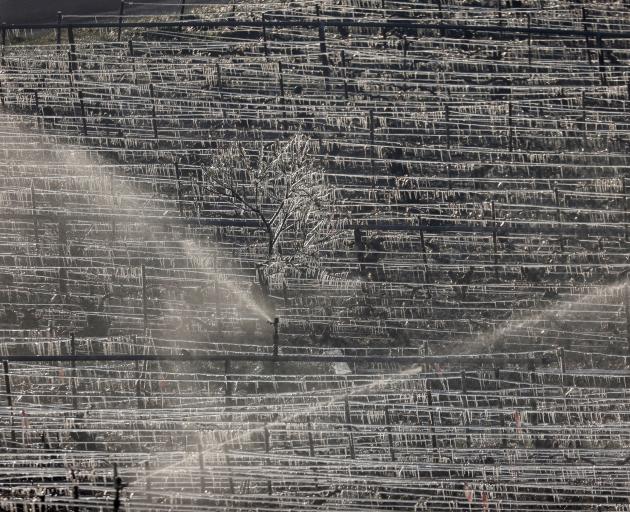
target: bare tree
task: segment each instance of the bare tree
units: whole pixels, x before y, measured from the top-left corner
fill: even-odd
[[[210,166],[204,168],[205,180],[208,191],[227,200],[244,215],[255,218],[260,222],[265,234],[264,261],[260,262],[267,275],[284,271],[287,266],[312,263],[317,257],[322,245],[336,237],[338,232],[334,227],[332,206],[334,202],[333,188],[326,182],[325,175],[312,155],[313,145],[312,141],[299,133],[287,140],[260,146],[249,152],[240,142],[231,143],[219,149]],[[261,286],[266,284],[259,273]]]

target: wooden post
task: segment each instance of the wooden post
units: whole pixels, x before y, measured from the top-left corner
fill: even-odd
[[[199,478],[200,482],[200,493],[203,494],[206,492],[205,471],[204,455],[203,448],[202,438],[202,434],[200,431],[198,441],[198,463],[200,474]]]
[[[115,170],[110,175],[110,191],[112,206],[112,210],[110,222],[111,223],[110,236],[110,242],[112,247],[115,246],[117,229],[116,228],[116,211],[117,203],[115,185]],[[114,276],[114,273],[111,274]]]
[[[370,137],[370,162],[372,174],[373,176],[375,173],[375,161],[374,163],[375,155],[375,127],[374,112],[371,108],[368,113],[368,122]]]
[[[72,402],[73,410],[77,410],[78,408],[77,386],[76,381],[77,378],[76,373],[76,361],[72,360],[71,363],[71,384]],[[75,334],[73,331],[70,336],[70,346],[71,354],[74,358],[76,355],[76,349]]]
[[[57,49],[60,50],[61,42],[61,27],[63,15],[62,16],[62,11],[57,11],[57,20],[56,39]]]
[[[626,184],[625,177],[621,177],[621,184],[622,202],[622,206],[623,214],[622,221],[624,228],[624,237],[625,241],[628,241],[628,220],[627,203],[627,199]]]
[[[130,39],[128,42],[128,47],[129,55],[130,57],[134,57],[135,55],[133,43],[134,42]]]
[[[605,68],[604,51],[604,47],[603,38],[601,35],[597,35],[596,40],[598,48],[598,60],[600,77],[601,85],[607,86],[607,80]]]
[[[113,504],[113,512],[119,512],[120,510],[121,501],[120,496],[122,488],[123,490],[122,480],[118,474],[118,468],[116,463],[114,463],[113,468],[114,490],[115,494]]]
[[[554,189],[554,199],[556,207],[556,218],[558,225],[560,251],[563,255],[565,251],[564,248],[564,238],[562,234],[562,216],[561,205],[559,191],[556,186]]]
[[[582,127],[582,149],[586,152],[587,146],[587,130],[586,115],[585,96],[585,92],[583,89],[581,94],[582,112],[582,117],[581,121]]]
[[[308,416],[307,419],[307,432],[309,448],[309,456],[314,458],[315,454],[315,453],[312,424],[310,416]]]
[[[154,88],[153,83],[149,83],[149,92],[151,100],[152,108],[151,114],[152,116],[152,126],[154,138],[158,141],[158,132],[156,114],[156,108]]]
[[[149,503],[151,503],[151,496],[150,494],[152,489],[152,485],[150,469],[150,464],[148,460],[144,462],[145,479],[145,487],[146,493],[145,500]]]
[[[176,181],[176,190],[177,206],[180,216],[183,216],[183,206],[182,202],[181,183],[181,174],[178,162],[174,162],[174,166]]]
[[[0,56],[1,54],[0,65],[3,67],[7,66],[6,65],[5,55],[5,51],[7,36],[7,30],[6,23],[2,22],[1,33],[1,47]],[[4,98],[3,100],[3,105],[4,103]]]
[[[447,173],[447,186],[450,191],[452,189],[451,176],[451,167],[449,163],[451,159],[450,157],[451,141],[450,115],[450,109],[449,105],[445,105],[444,110],[445,119],[446,141],[447,154],[445,159],[446,163]]]
[[[273,335],[273,351],[272,353],[274,358],[277,358],[279,353],[279,318],[275,317],[277,318],[274,318],[273,326],[274,330]]]
[[[344,80],[343,78],[344,92],[344,99],[348,100],[349,98],[348,90],[347,71],[347,65],[346,61],[345,52],[344,50],[341,50],[340,55],[341,59],[341,63],[343,70]],[[630,81],[628,86],[629,90],[629,98],[630,96]]]
[[[493,247],[494,269],[495,277],[499,278],[498,277],[499,268],[498,267],[498,262],[499,258],[498,251],[497,223],[496,218],[495,202],[493,200],[491,203],[491,210],[493,229],[492,233]]]
[[[16,443],[16,433],[13,427],[13,402],[9,369],[9,364],[7,360],[3,360],[2,363],[4,376],[5,394],[7,405],[9,409],[10,418],[11,430],[10,434],[12,443]]]
[[[71,75],[77,70],[76,59],[77,61],[76,51],[76,47],[72,25],[68,25],[67,29],[68,41],[70,46],[69,61],[70,71]]]
[[[626,324],[627,346],[627,354],[630,355],[630,283],[626,282],[624,285],[624,302],[626,318]]]
[[[428,260],[425,241],[424,232],[422,226],[422,215],[418,215],[418,220],[420,228],[420,235],[421,249],[424,266],[424,281],[426,285],[431,282],[428,265]]]
[[[37,206],[36,201],[35,190],[32,182],[30,188],[31,202],[31,206],[33,221],[34,237],[35,239],[36,249],[38,252],[40,248],[39,229],[39,221],[37,213]]]
[[[120,42],[121,40],[122,26],[124,13],[125,5],[125,0],[121,0],[120,5],[119,15],[118,26],[117,41]]]
[[[588,33],[590,26],[587,22],[587,12],[586,8],[582,7],[582,20],[584,35],[587,58],[589,65],[592,65],[592,62],[590,48],[591,47],[590,43],[590,39]]]
[[[179,20],[181,23],[184,19],[185,14],[186,0],[181,0],[180,7],[180,11]],[[180,27],[180,31],[181,29],[183,27]]]
[[[144,408],[144,402],[141,395],[141,381],[142,375],[140,369],[140,365],[138,360],[134,360],[135,386],[135,393],[137,405],[137,408],[140,409]],[[133,349],[134,353],[138,353],[137,337],[133,334],[132,341]]]
[[[330,92],[330,87],[329,80],[330,72],[328,60],[327,55],[327,50],[325,32],[325,25],[320,20],[318,27],[318,34],[320,50],[320,61],[322,65],[322,71],[324,78],[325,88],[326,92]],[[316,7],[316,16],[319,20],[320,16],[320,7],[318,4]]]
[[[269,57],[269,51],[267,41],[266,19],[266,17],[264,13],[261,16],[262,27],[263,47],[263,54],[265,57]]]
[[[508,149],[511,154],[514,149],[514,143],[513,138],[514,140],[513,117],[513,105],[511,99],[508,103]]]
[[[12,410],[13,404],[10,378],[9,369],[9,364],[7,360],[3,360],[2,362],[4,375],[5,393],[8,408]]]
[[[82,90],[78,90],[77,93],[78,96],[81,115],[82,122],[83,134],[86,138],[88,134],[87,125],[85,106],[83,96]]]
[[[224,362],[225,389],[225,403],[226,407],[233,406],[232,391],[233,393],[232,387],[231,364],[231,359],[225,359]]]
[[[144,263],[141,266],[141,277],[142,299],[142,306],[143,324],[144,334],[146,335],[148,324],[147,296],[146,269]]]
[[[348,398],[347,395],[344,399],[344,407],[345,415],[346,429],[348,432],[348,440],[349,446],[350,458],[354,460],[356,458],[352,428],[350,409]]]
[[[435,421],[433,407],[433,402],[431,390],[427,388],[426,395],[427,405],[429,409],[429,428],[434,461],[438,460],[437,459],[437,439],[435,431]]]
[[[231,466],[231,459],[227,451],[227,448],[224,444],[223,448],[224,456],[225,456],[226,466],[229,474],[228,481],[230,495],[235,493],[234,481],[233,480]]]
[[[64,296],[67,292],[67,272],[65,266],[65,249],[67,241],[66,224],[65,218],[61,218],[58,223],[58,249],[59,259],[58,257],[59,264],[58,275],[59,279],[58,284],[59,294]]]
[[[394,462],[396,461],[395,452],[393,442],[393,437],[391,429],[390,410],[390,406],[386,405],[384,409],[384,415],[386,427],[390,457],[391,461]]]
[[[270,434],[266,424],[265,423],[264,430],[264,441],[265,453],[268,454],[270,453]],[[271,479],[267,479],[267,489],[268,495],[272,495],[273,491]],[[266,459],[266,464],[269,465],[270,461],[268,456]]]
[[[439,33],[440,37],[444,37],[445,33],[444,28],[442,28],[443,22],[443,15],[442,0],[437,0],[438,10],[439,25],[440,25]]]
[[[280,100],[282,104],[284,104],[285,98],[285,92],[283,76],[283,69],[282,62],[278,62],[279,85],[280,93]]]
[[[497,408],[499,412],[499,417],[501,432],[502,433],[501,440],[501,444],[502,448],[507,448],[507,439],[505,436],[505,416],[503,412],[503,402],[500,394],[497,398]],[[495,368],[494,370],[496,385],[497,392],[499,392],[501,388],[501,372],[500,368]]]
[[[532,61],[532,44],[531,23],[531,15],[529,12],[527,15],[527,21],[528,43],[528,65],[530,65],[531,67]]]
[[[460,377],[461,381],[462,401],[462,405],[464,409],[464,417],[463,422],[465,426],[466,434],[466,442],[467,448],[471,448],[472,444],[470,433],[468,426],[467,413],[466,409],[468,408],[467,393],[467,374],[465,370],[462,370]]]

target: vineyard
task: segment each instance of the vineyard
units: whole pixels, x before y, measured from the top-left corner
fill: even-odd
[[[407,511],[630,511],[630,318],[628,177],[630,166],[630,10],[626,2],[535,0],[356,0],[198,4],[175,0],[170,14],[145,14],[152,4],[123,2],[118,15],[63,16],[52,24],[0,25],[0,459],[0,511]]]

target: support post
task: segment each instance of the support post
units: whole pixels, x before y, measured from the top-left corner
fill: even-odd
[[[263,42],[263,54],[265,57],[269,57],[269,51],[267,41],[267,40],[266,17],[264,13],[261,16],[261,26]]]
[[[582,7],[582,20],[584,35],[585,45],[588,63],[590,65],[592,65],[591,53],[590,48],[591,47],[590,40],[588,33],[590,28],[590,24],[586,22],[588,17],[586,8]]]
[[[125,0],[121,0],[120,5],[119,15],[118,26],[117,38],[117,42],[121,42],[122,26],[124,13],[125,5]]]
[[[179,21],[181,22],[183,21],[185,16],[186,0],[181,0],[180,7]],[[181,26],[180,29],[181,31]]]
[[[5,393],[5,397],[7,402],[7,406],[9,410],[11,430],[10,434],[12,443],[15,444],[16,440],[16,433],[13,427],[13,402],[9,369],[9,363],[7,360],[3,360],[2,362],[4,377]]]
[[[270,452],[270,433],[265,423],[264,430],[264,441],[265,453],[268,455]],[[271,479],[267,479],[267,491],[268,495],[272,495],[273,491]],[[270,462],[269,457],[265,459],[268,466]]]
[[[531,66],[532,64],[532,44],[531,23],[531,15],[529,12],[527,15],[527,23],[528,41],[527,45],[528,49],[528,65]]]
[[[144,463],[145,479],[146,477],[145,486],[146,494],[145,499],[147,503],[151,503],[152,499],[151,498],[152,482],[151,480],[150,465],[149,461],[145,461]]]
[[[156,108],[154,88],[153,83],[149,83],[149,92],[151,100],[152,109],[151,113],[152,117],[152,126],[154,138],[156,140],[158,140],[158,132],[156,114]]]
[[[4,377],[5,391],[5,395],[7,403],[8,408],[12,410],[13,403],[10,378],[9,369],[9,364],[7,360],[2,361]]]
[[[0,64],[3,67],[7,66],[6,65],[5,54],[5,50],[7,38],[7,30],[6,23],[2,22],[1,33],[1,42],[0,57],[1,55]],[[4,105],[4,101],[3,99],[3,103]]]
[[[233,394],[232,386],[231,365],[231,359],[225,359],[224,364],[225,389],[225,402],[226,408],[233,405],[232,393]]]
[[[582,90],[581,95],[581,101],[582,115],[581,119],[582,129],[582,148],[585,152],[587,148],[587,124],[585,98],[585,92],[586,91]]]
[[[77,93],[78,96],[82,123],[83,133],[84,137],[87,137],[88,133],[86,115],[85,106],[83,96],[83,92],[80,90],[78,90]]]
[[[352,428],[350,409],[348,398],[347,395],[344,399],[344,407],[345,415],[346,429],[348,432],[348,440],[349,446],[350,458],[354,460],[356,458]]]
[[[115,170],[110,175],[110,190],[112,206],[111,222],[110,237],[111,246],[114,247],[116,240],[116,236],[117,231],[116,226],[116,209],[117,203],[115,185]],[[112,276],[116,275],[112,272]]]
[[[60,50],[61,44],[61,26],[63,17],[62,12],[63,11],[57,11],[57,20],[56,37],[56,41],[57,49]]]
[[[494,371],[496,384],[497,394],[497,408],[499,412],[499,418],[501,433],[501,447],[505,449],[507,446],[507,439],[505,436],[505,416],[503,412],[503,402],[502,398],[499,393],[501,388],[501,372],[500,368],[495,368]]]
[[[223,96],[222,77],[221,68],[219,64],[217,64],[216,67],[217,84],[217,88],[219,93],[219,99],[221,106],[222,118],[225,119],[226,117],[226,113],[223,104]]]
[[[496,218],[495,202],[493,200],[491,203],[491,211],[493,228],[492,235],[493,247],[494,269],[494,273],[496,278],[498,278],[498,271],[499,273],[498,262],[499,259],[498,250],[497,223]]]
[[[229,490],[230,494],[234,494],[235,492],[234,481],[233,481],[231,465],[231,459],[228,453],[227,448],[224,444],[223,449],[223,450],[225,458],[225,463],[229,473],[228,482]]]
[[[140,409],[144,408],[144,403],[142,399],[141,390],[141,381],[142,375],[140,369],[139,361],[135,359],[134,364],[135,386],[135,393],[137,405],[137,408]],[[138,351],[137,339],[136,335],[132,335],[132,343],[134,352]]]
[[[273,337],[273,356],[274,358],[278,357],[279,353],[279,318],[277,317],[275,318],[274,319],[273,326],[274,330]]]
[[[39,252],[40,247],[39,230],[39,221],[37,213],[37,206],[34,186],[31,182],[30,190],[31,200],[31,206],[33,221],[34,237],[36,246],[36,250]]]
[[[368,121],[370,141],[370,151],[369,149],[370,157],[370,163],[373,177],[375,173],[375,127],[374,112],[371,108],[368,113]]]
[[[59,264],[58,275],[59,279],[58,284],[59,294],[64,296],[67,292],[67,273],[65,265],[65,250],[67,242],[66,224],[65,219],[61,218],[58,224],[58,258]]]
[[[343,73],[344,77],[343,81],[344,91],[344,99],[347,100],[349,99],[348,87],[347,74],[347,66],[345,52],[344,50],[341,50],[340,54],[342,69],[343,67]],[[630,91],[630,81],[629,83],[629,91]],[[629,92],[629,96],[630,96],[630,92]]]
[[[146,269],[144,263],[141,266],[141,277],[142,299],[142,306],[143,324],[144,334],[146,335],[148,327],[148,319],[147,300],[147,296]]]
[[[511,99],[508,103],[508,149],[510,153],[513,153],[514,147],[514,143],[513,114],[513,105]]]
[[[76,380],[77,379],[76,372],[76,361],[72,360],[71,363],[71,384],[72,404],[73,410],[77,411],[78,407],[77,387]],[[72,357],[76,356],[76,350],[75,333],[73,332],[70,336],[70,349]]]
[[[450,191],[452,189],[451,174],[451,167],[449,163],[451,159],[450,157],[451,143],[450,113],[450,109],[449,105],[445,105],[444,110],[445,120],[446,142],[447,154],[445,160],[446,164],[447,176],[447,186]]]
[[[69,60],[70,72],[72,76],[77,69],[76,61],[77,59],[76,52],[76,46],[74,36],[73,27],[72,25],[68,25],[67,29],[68,41],[70,47]]]
[[[315,452],[313,435],[313,431],[312,424],[310,416],[308,416],[307,419],[307,431],[309,450],[309,454],[310,458],[315,456]]]
[[[628,222],[627,201],[626,182],[625,177],[621,177],[621,182],[622,204],[623,216],[622,221],[624,228],[624,238],[627,243],[628,239]]]
[[[468,407],[467,392],[467,374],[465,370],[462,370],[460,376],[461,382],[462,402],[462,406],[464,410],[464,414],[463,423],[465,425],[466,435],[466,442],[467,448],[471,448],[472,442],[468,425],[468,415],[467,411]]]
[[[596,40],[598,48],[598,59],[600,78],[601,85],[606,86],[607,84],[607,80],[605,66],[603,37],[601,35],[597,35]]]
[[[626,282],[624,285],[624,301],[626,320],[626,325],[627,347],[627,354],[630,355],[630,282]]]
[[[116,463],[114,463],[113,468],[114,490],[113,512],[119,512],[121,503],[120,495],[123,488],[122,480],[118,473],[118,468]]]
[[[174,166],[176,181],[176,190],[177,206],[180,216],[183,216],[183,206],[182,202],[181,183],[181,173],[178,162],[174,162]]]
[[[206,490],[205,473],[205,467],[203,447],[202,436],[199,432],[198,445],[198,463],[200,474],[199,478],[200,492],[202,494],[204,494]]]
[[[421,249],[424,266],[424,281],[426,285],[431,282],[428,266],[428,259],[425,240],[424,233],[422,226],[422,218],[419,214],[418,220],[420,228],[420,235]]]
[[[395,463],[396,459],[393,441],[393,437],[391,428],[390,411],[390,406],[386,405],[384,409],[384,415],[387,433],[388,443],[391,461]]]
[[[330,91],[330,85],[329,80],[330,72],[328,59],[327,54],[327,50],[325,32],[325,27],[324,23],[320,19],[320,8],[318,4],[316,7],[316,16],[319,21],[318,28],[318,34],[320,50],[320,60],[322,67],[322,72],[324,77],[325,89],[326,93]]]
[[[560,195],[559,191],[556,186],[554,189],[554,199],[556,207],[556,218],[558,225],[558,230],[559,234],[558,236],[561,254],[564,254],[565,250],[564,249],[564,238],[562,234],[562,216]]]
[[[280,91],[280,100],[282,104],[284,104],[285,98],[285,92],[283,74],[283,69],[282,62],[278,62],[278,72],[279,78],[278,82]]]
[[[437,437],[435,431],[435,420],[433,408],[433,402],[431,390],[427,388],[426,395],[427,405],[429,409],[429,428],[434,461],[438,460],[437,459]]]

